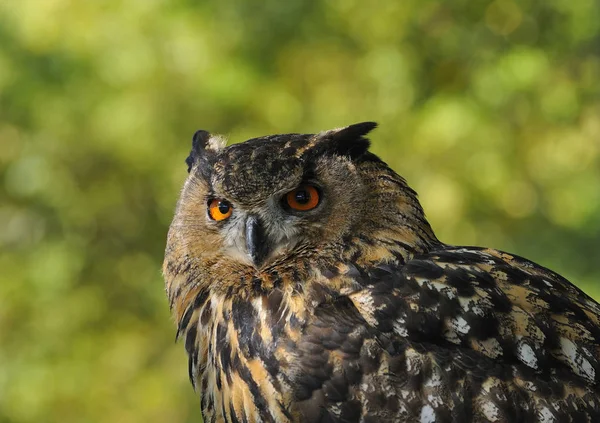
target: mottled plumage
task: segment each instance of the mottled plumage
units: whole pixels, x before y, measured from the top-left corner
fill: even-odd
[[[168,298],[189,358],[189,376],[200,396],[205,422],[571,422],[600,422],[600,305],[558,274],[518,256],[491,249],[449,246],[438,241],[425,218],[415,192],[379,158],[368,152],[366,134],[376,125],[364,123],[317,134],[291,134],[262,137],[224,148],[222,141],[201,130],[195,135],[187,179],[169,232],[164,268]],[[318,205],[309,204],[307,198],[318,193]],[[304,211],[289,206],[298,200],[301,207],[312,209]]]

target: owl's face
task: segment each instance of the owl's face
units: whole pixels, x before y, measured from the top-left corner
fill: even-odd
[[[190,175],[184,187],[174,224],[186,230],[180,232],[185,239],[183,244],[205,261],[215,262],[226,260],[253,267],[258,270],[280,262],[292,255],[310,255],[343,244],[343,239],[365,220],[363,216],[379,206],[361,172],[359,164],[368,147],[368,142],[363,136],[376,125],[364,123],[314,135],[287,134],[253,139],[240,144],[225,147],[220,139],[200,130],[194,137],[194,146],[188,161]]]

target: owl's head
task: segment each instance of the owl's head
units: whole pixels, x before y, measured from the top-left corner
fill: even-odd
[[[423,215],[413,190],[376,156],[368,152],[369,142],[364,136],[377,125],[371,121],[315,134],[287,134],[262,137],[226,147],[223,139],[200,130],[193,136],[193,148],[187,160],[189,176],[184,186],[172,227],[177,229],[175,235],[193,254],[211,262],[226,260],[255,268],[257,271],[293,256],[309,257],[344,246],[352,237],[371,236],[376,232],[403,219],[397,207],[403,202],[406,206],[405,219],[412,214]]]

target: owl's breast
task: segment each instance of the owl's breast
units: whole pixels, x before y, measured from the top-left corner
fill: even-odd
[[[288,375],[291,356],[288,350],[300,332],[302,317],[293,312],[295,306],[283,301],[284,293],[276,289],[267,295],[257,296],[250,300],[214,295],[199,310],[195,336],[185,340],[190,362],[190,376],[202,395],[202,410],[206,421],[297,421],[297,414],[293,408],[293,394]]]

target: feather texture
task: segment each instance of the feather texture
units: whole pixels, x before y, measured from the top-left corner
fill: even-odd
[[[273,136],[214,153],[213,168],[190,174],[168,237],[163,273],[172,310],[189,356],[189,377],[200,395],[205,422],[600,422],[600,306],[563,277],[520,256],[478,247],[452,247],[438,241],[426,220],[413,190],[378,158],[366,152],[348,157],[327,154],[331,134]],[[253,266],[238,258],[244,249],[238,245],[223,247],[236,226],[217,225],[204,216],[206,197],[226,194],[239,220],[246,213],[261,216],[271,243],[286,242],[276,248],[265,265]],[[327,197],[325,205],[311,214],[287,217],[274,200],[304,180],[308,169]],[[362,137],[373,125],[349,130],[338,138]],[[252,160],[267,164],[252,179]],[[338,189],[336,179],[347,175],[347,190]],[[265,208],[276,208],[272,223]],[[271,169],[276,177],[268,181],[265,169]],[[227,168],[227,179],[220,180],[220,172]],[[231,254],[232,248],[242,248],[241,253]],[[276,232],[284,225],[285,236]]]

